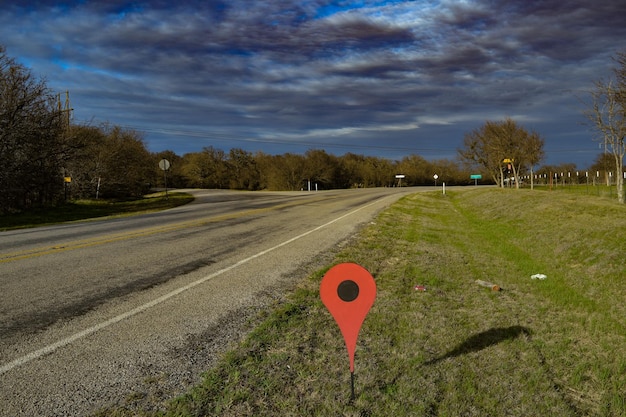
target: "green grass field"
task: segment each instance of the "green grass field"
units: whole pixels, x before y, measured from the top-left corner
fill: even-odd
[[[470,187],[449,193],[417,193],[404,198],[383,213],[362,232],[354,244],[340,252],[335,262],[357,262],[373,273],[378,289],[377,299],[361,329],[356,352],[356,399],[350,402],[350,377],[347,354],[339,329],[319,299],[319,284],[325,269],[299,284],[297,290],[259,319],[259,324],[242,345],[227,353],[218,366],[207,371],[203,383],[157,412],[137,410],[130,395],[127,407],[101,411],[100,416],[570,416],[626,416],[626,234],[626,208],[611,199],[553,191],[507,190]],[[476,279],[492,282],[503,288],[498,293],[476,284]],[[530,279],[538,272],[547,276],[546,280]],[[426,292],[414,291],[415,285],[425,285]]]

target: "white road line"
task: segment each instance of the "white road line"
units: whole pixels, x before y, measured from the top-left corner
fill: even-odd
[[[262,251],[202,278],[177,289],[173,291],[124,313],[74,334],[14,360],[4,365],[0,366],[0,375],[1,375],[15,368],[26,364],[45,355],[49,354],[76,341],[145,311],[163,302],[218,276],[230,271],[252,260],[260,257],[274,250],[289,244],[334,223],[359,211],[378,203],[380,199],[354,210],[326,223],[283,242],[275,246]]]

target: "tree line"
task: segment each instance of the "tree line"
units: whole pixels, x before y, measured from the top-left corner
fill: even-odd
[[[455,161],[446,160],[428,161],[417,155],[408,156],[399,161],[391,161],[384,158],[348,153],[341,156],[336,156],[319,149],[311,149],[303,155],[288,153],[280,155],[271,155],[261,152],[251,153],[241,149],[231,149],[228,153],[212,147],[206,147],[201,152],[189,153],[179,157],[170,151],[158,153],[156,158],[164,158],[172,163],[168,176],[176,187],[225,188],[241,190],[302,190],[377,187],[403,185],[421,185],[432,184],[435,173],[452,184],[469,184],[469,174],[461,169]],[[400,173],[404,175],[404,179],[395,178]]]

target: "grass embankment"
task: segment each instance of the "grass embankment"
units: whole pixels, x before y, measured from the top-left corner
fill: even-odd
[[[140,199],[126,201],[96,200],[80,200],[72,201],[56,207],[43,209],[39,209],[16,214],[0,216],[0,231],[13,229],[34,227],[65,222],[113,216],[120,216],[164,210],[186,204],[194,199],[192,195],[185,193],[170,192],[167,199],[164,193],[158,193],[146,196]]]
[[[355,245],[343,251],[335,261],[360,263],[374,275],[378,289],[377,299],[361,329],[356,352],[356,400],[351,403],[348,358],[339,329],[319,299],[319,286],[324,270],[307,280],[268,315],[248,339],[205,375],[204,383],[170,404],[165,413],[140,412],[131,408],[106,411],[101,415],[242,416],[626,416],[626,287],[623,282],[626,275],[626,208],[610,200],[552,192],[521,190],[470,189],[445,195],[421,192],[402,199],[363,231]],[[477,278],[499,284],[503,290],[495,293],[474,283]],[[545,280],[530,279],[537,272],[547,275]],[[416,284],[426,285],[425,293],[413,290]]]

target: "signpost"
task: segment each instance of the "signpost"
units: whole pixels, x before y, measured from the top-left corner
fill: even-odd
[[[320,286],[320,298],[337,323],[343,336],[349,357],[351,378],[351,401],[355,399],[354,382],[354,358],[357,340],[360,329],[365,318],[374,302],[376,295],[376,285],[372,276],[366,269],[355,263],[342,263],[331,268],[322,279]]]
[[[67,201],[68,187],[69,186],[71,185],[72,179],[70,176],[65,176],[64,179],[64,201]]]
[[[471,174],[470,177],[470,179],[473,179],[475,183],[476,186],[477,184],[477,180],[482,179],[482,175],[478,174]]]
[[[436,174],[433,175],[433,176],[435,183],[435,188],[437,185],[437,179],[440,177]]]
[[[167,180],[167,171],[168,171],[170,167],[170,163],[167,159],[163,159],[159,161],[159,168],[164,171],[164,177],[165,189],[166,201],[169,197],[168,198]]]
[[[395,178],[398,179],[398,186],[401,187],[401,179],[405,178],[405,175],[403,174],[402,174],[395,175]]]

